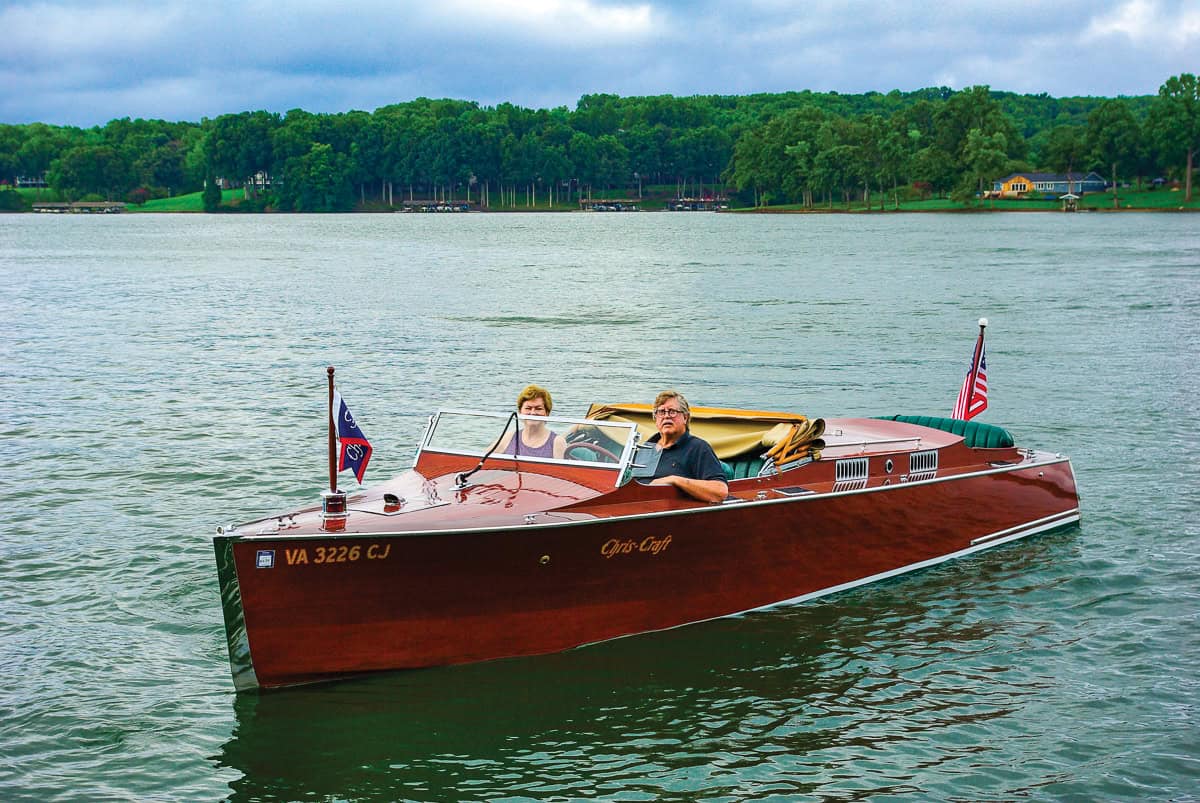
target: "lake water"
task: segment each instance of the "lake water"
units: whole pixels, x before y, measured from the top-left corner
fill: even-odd
[[[1200,216],[1063,214],[750,216],[646,213],[620,215],[0,216],[0,439],[0,800],[468,800],[1195,799],[1200,793],[1200,414]],[[233,695],[210,539],[217,526],[315,499],[325,480],[325,366],[337,365],[339,387],[375,448],[368,484],[407,469],[427,414],[441,405],[505,410],[530,380],[552,389],[557,413],[580,415],[592,401],[648,401],[663,387],[681,388],[695,405],[756,406],[828,416],[951,412],[982,315],[988,317],[989,408],[979,420],[1007,426],[1022,444],[1071,454],[1081,490],[1082,524],[908,576],[808,603],[543,657],[407,673],[262,695]]]

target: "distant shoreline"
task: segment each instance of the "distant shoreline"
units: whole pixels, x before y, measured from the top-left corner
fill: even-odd
[[[1060,201],[1052,199],[990,199],[969,206],[943,198],[919,199],[901,199],[897,208],[890,196],[883,208],[878,205],[879,195],[874,194],[875,205],[868,209],[860,201],[847,208],[843,203],[831,207],[823,204],[805,208],[796,204],[718,209],[669,209],[670,200],[659,197],[640,199],[624,198],[612,201],[613,205],[626,204],[625,208],[596,209],[577,204],[491,206],[479,209],[477,201],[431,201],[426,209],[415,208],[411,201],[404,206],[390,206],[379,203],[368,203],[338,214],[457,214],[478,212],[500,214],[559,213],[624,214],[635,212],[669,212],[681,214],[806,215],[928,214],[932,213],[971,214],[1043,212],[1065,213]],[[3,210],[39,214],[157,214],[296,214],[267,207],[259,200],[238,209],[245,202],[239,190],[225,191],[221,207],[216,212],[205,212],[199,192],[148,201],[142,205],[119,202],[89,201],[70,203],[29,198],[25,209]],[[1114,208],[1111,193],[1090,193],[1082,197],[1075,212],[1200,212],[1200,198],[1185,203],[1182,190],[1165,189],[1149,190],[1128,189],[1119,196],[1120,208]],[[595,203],[606,204],[602,198]]]
[[[1102,208],[1088,207],[1069,212],[1061,209],[948,208],[930,209],[849,209],[792,209],[752,208],[686,213],[667,210],[640,210],[617,213],[612,213],[565,209],[483,209],[464,212],[406,212],[399,210],[355,210],[344,212],[296,212],[269,210],[250,212],[224,211],[213,213],[206,213],[200,210],[159,210],[130,207],[101,211],[82,208],[50,210],[0,210],[0,214],[72,215],[198,215],[211,214],[217,216],[324,214],[356,214],[373,215],[396,214],[408,215],[511,214],[597,214],[602,215],[647,214],[699,215],[710,214],[737,215],[830,215],[857,216],[946,214],[954,215],[1003,214],[1141,214],[1150,213],[1183,214],[1200,212],[1200,206],[1183,206]]]

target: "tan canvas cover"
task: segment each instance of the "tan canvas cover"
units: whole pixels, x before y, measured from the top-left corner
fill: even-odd
[[[691,407],[690,431],[709,443],[718,457],[724,460],[747,454],[758,455],[780,443],[781,439],[794,432],[793,425],[798,425],[797,430],[811,430],[809,419],[804,415],[776,412],[738,410],[721,408]],[[588,418],[634,423],[644,440],[657,432],[653,421],[651,405],[635,403],[603,404],[592,404],[587,414]]]

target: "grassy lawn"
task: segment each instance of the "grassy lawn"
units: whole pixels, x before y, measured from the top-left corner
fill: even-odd
[[[45,188],[34,188],[22,187],[15,190],[29,203],[51,203],[63,201],[56,190]]]
[[[126,208],[131,212],[203,212],[202,191],[168,198],[158,199],[147,201],[143,206],[130,205]],[[229,203],[242,198],[243,190],[222,190],[222,203]]]
[[[1062,208],[1059,200],[1028,199],[1004,199],[986,200],[968,205],[946,199],[932,199],[917,201],[900,201],[899,211],[912,212],[935,211],[1057,211]],[[1200,210],[1200,194],[1193,189],[1193,201],[1185,203],[1183,192],[1163,189],[1155,190],[1120,190],[1120,209],[1167,211],[1172,210]],[[759,211],[782,212],[848,212],[863,213],[867,210],[861,202],[853,202],[848,207],[843,203],[835,203],[831,208],[826,204],[818,204],[810,210],[798,204],[770,206],[763,211],[746,208],[736,211],[749,212]],[[1087,194],[1079,200],[1080,211],[1104,211],[1113,209],[1113,198],[1111,192]],[[889,196],[883,211],[895,211],[894,206]],[[872,211],[881,211],[876,199]]]
[[[1120,190],[1119,195],[1121,209],[1142,209],[1175,210],[1183,209],[1200,210],[1200,192],[1194,184],[1193,189],[1193,201],[1184,202],[1184,191],[1164,189],[1135,191],[1131,190]],[[1080,202],[1081,207],[1089,209],[1113,209],[1113,201],[1111,192],[1085,195]]]

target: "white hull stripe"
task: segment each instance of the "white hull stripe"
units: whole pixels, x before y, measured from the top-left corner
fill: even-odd
[[[1061,512],[1044,518],[976,538],[969,543],[973,546],[998,539],[997,544],[1010,539],[1005,537],[1012,533],[1031,528],[1030,532],[1039,532],[1049,526],[1056,526],[1061,519],[1064,523],[1078,521],[1080,517],[1079,510],[1075,509]]]

